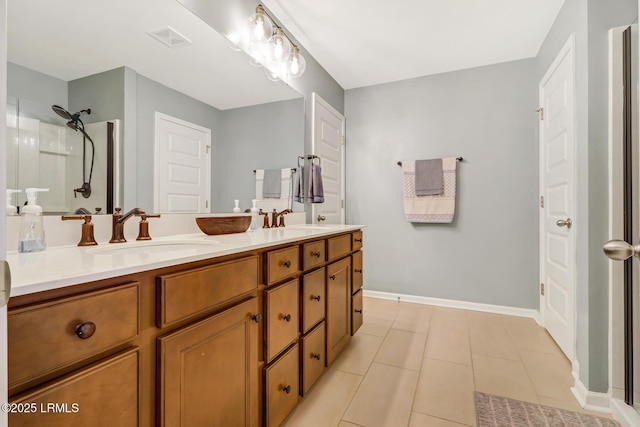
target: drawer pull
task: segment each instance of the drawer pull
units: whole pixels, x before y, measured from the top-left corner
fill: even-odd
[[[290,268],[291,264],[291,261],[289,260],[287,260],[283,262],[283,266],[286,268]]]
[[[316,360],[320,360],[321,358],[321,357],[320,353],[314,353],[316,354],[312,354],[311,357]]]
[[[335,280],[336,278],[336,276],[334,275],[332,275],[328,277],[332,280]]]
[[[355,309],[354,311],[357,313],[361,313],[364,311],[361,309]]]
[[[85,322],[76,326],[75,331],[76,335],[81,339],[86,339],[90,338],[94,334],[96,330],[96,326],[95,323],[91,322]]]
[[[358,239],[354,239],[355,242],[359,242],[362,243],[362,238]]]
[[[319,295],[315,296],[311,295],[311,300],[314,300],[319,302],[321,300],[321,296]]]
[[[362,273],[362,269],[354,269],[354,272],[357,273]]]
[[[316,251],[312,253],[312,255],[318,258],[320,258],[321,254],[319,251]]]
[[[259,323],[262,319],[262,315],[260,313],[254,314],[256,315],[251,316],[251,318],[255,323]]]
[[[290,322],[291,320],[291,314],[286,314],[285,316],[284,314],[282,318],[287,322]]]
[[[289,385],[285,386],[283,386],[282,389],[286,394],[289,394],[291,391],[291,386]]]

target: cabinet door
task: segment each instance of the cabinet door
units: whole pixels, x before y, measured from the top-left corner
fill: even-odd
[[[322,268],[311,273],[304,275],[302,279],[303,284],[302,291],[301,305],[302,311],[302,332],[306,333],[321,320],[325,317],[325,280],[326,269]]]
[[[352,296],[352,322],[351,333],[353,336],[362,325],[363,321],[363,294],[362,290],[360,290]]]
[[[298,400],[299,390],[299,351],[297,343],[283,354],[280,358],[265,369],[265,423],[267,427],[278,427],[296,405]]]
[[[12,427],[31,426],[63,427],[70,426],[111,426],[134,427],[139,425],[138,389],[139,377],[138,349],[136,348],[97,363],[54,382],[36,389],[11,400],[11,405],[17,412],[9,412],[9,422]]]
[[[264,291],[266,325],[265,356],[268,364],[280,353],[298,338],[299,322],[299,293],[298,278],[282,285]]]
[[[305,395],[311,387],[323,373],[325,369],[325,326],[323,322],[306,335],[301,338],[301,352],[302,394]]]
[[[362,251],[357,251],[352,256],[352,288],[351,292],[354,294],[360,289],[362,288],[363,282],[363,255]]]
[[[329,265],[327,269],[326,296],[327,295],[326,319],[327,335],[327,367],[331,364],[346,345],[350,339],[351,333],[350,303],[351,299],[351,266],[350,257]]]
[[[257,297],[247,301],[197,323],[186,327],[159,339],[159,420],[161,426],[257,426],[259,413],[258,323],[254,320],[258,310]]]

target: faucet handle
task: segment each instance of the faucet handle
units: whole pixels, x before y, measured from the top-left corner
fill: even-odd
[[[258,213],[260,214],[258,215],[264,215],[263,227],[261,228],[270,228],[268,214],[267,212],[263,212],[261,208]]]
[[[141,218],[139,225],[139,232],[138,236],[135,240],[151,240],[149,233],[149,225],[147,219],[150,218],[159,218],[162,216],[159,214],[151,214],[141,213],[135,215]]]
[[[71,220],[84,220],[84,223],[82,225],[82,234],[78,246],[90,246],[97,245],[94,236],[94,226],[91,220],[93,215],[65,215],[61,216],[62,221]]]
[[[122,208],[118,207],[115,207],[114,210],[114,215],[117,215],[115,214],[119,215],[121,212]]]
[[[292,212],[292,210],[288,209],[286,209],[284,210],[278,214],[279,218],[279,222],[278,227],[285,227],[284,219],[284,215],[285,215]]]

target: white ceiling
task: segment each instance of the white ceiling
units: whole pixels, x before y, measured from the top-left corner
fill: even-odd
[[[8,61],[67,81],[127,65],[141,74],[221,110],[299,97],[298,93],[281,82],[270,82],[262,69],[248,65],[249,59],[245,53],[232,50],[227,40],[174,0],[8,0]],[[171,49],[145,33],[170,26],[192,41],[192,45]],[[60,100],[60,104],[66,104],[66,100]]]
[[[262,69],[248,66],[248,58],[244,53],[231,50],[226,40],[175,0],[8,0],[8,60],[67,81],[126,65],[147,77],[220,109],[227,109],[293,98],[301,96],[283,83],[268,81]],[[564,0],[326,0],[320,1],[296,0],[263,0],[265,4],[294,36],[336,80],[343,88],[347,89],[531,57],[536,55]],[[192,41],[191,45],[172,49],[149,37],[146,32],[170,26]]]
[[[565,0],[325,0],[319,1],[297,0],[263,0],[265,5],[274,13],[284,26],[311,54],[344,89],[348,89],[532,57],[536,55]]]

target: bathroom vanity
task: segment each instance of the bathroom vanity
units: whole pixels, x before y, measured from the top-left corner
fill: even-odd
[[[101,245],[90,249],[73,247],[52,248],[38,254],[10,254],[9,258],[14,275],[15,286],[8,311],[10,426],[36,425],[199,426],[278,426],[343,350],[362,322],[362,226],[295,226],[222,236],[184,236],[143,244]]]

